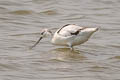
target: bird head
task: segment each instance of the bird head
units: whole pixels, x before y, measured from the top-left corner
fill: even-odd
[[[41,36],[44,37],[48,37],[53,35],[51,30],[47,29],[43,29],[41,33]]]
[[[52,36],[52,32],[48,29],[43,29],[41,33],[40,32],[41,35],[37,42],[32,46],[29,48],[31,49],[37,45],[44,37],[47,37]]]

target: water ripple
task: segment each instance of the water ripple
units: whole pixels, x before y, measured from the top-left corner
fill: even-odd
[[[85,80],[120,80],[120,64],[119,66],[120,58],[120,45],[119,47],[120,41],[120,14],[120,0],[2,0],[0,3],[0,60],[0,79],[3,80],[17,80],[15,79],[22,80],[50,80],[48,79],[55,80],[80,80],[78,79]],[[76,46],[74,51],[72,51],[68,48],[66,48],[59,46],[55,46],[50,43],[50,38],[46,38],[41,41],[38,46],[31,50],[28,50],[29,46],[33,45],[40,36],[39,32],[40,33],[43,28],[57,28],[61,27],[67,23],[90,27],[98,27],[100,28],[86,43],[79,46]]]
[[[15,11],[9,12],[10,14],[19,15],[29,15],[33,13],[33,11],[27,10],[19,10]]]

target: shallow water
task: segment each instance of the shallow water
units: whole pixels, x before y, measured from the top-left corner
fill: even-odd
[[[0,57],[0,80],[57,80],[111,80],[120,80],[120,0],[0,0]],[[75,47],[75,51],[71,51],[67,48],[53,45],[49,43],[49,38],[42,40],[41,43],[31,50],[27,49],[32,45],[38,40],[41,29],[46,28],[58,28],[64,25],[69,24],[75,24],[83,26],[96,27],[101,28],[93,35],[89,41],[84,44]]]

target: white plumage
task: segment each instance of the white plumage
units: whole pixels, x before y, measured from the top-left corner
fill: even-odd
[[[98,28],[92,28],[82,27],[72,24],[68,24],[64,26],[57,30],[54,34],[51,41],[52,43],[52,44],[64,46],[69,46],[72,50],[73,48],[73,46],[79,45],[85,42],[89,39],[92,34],[98,30]],[[41,36],[40,38],[35,45],[31,46],[33,47],[36,46],[43,37],[47,35],[51,35],[52,33],[50,30],[46,29],[45,28],[41,34],[42,34],[42,38]]]

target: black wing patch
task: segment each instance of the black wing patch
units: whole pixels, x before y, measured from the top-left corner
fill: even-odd
[[[78,35],[80,31],[86,29],[86,27],[82,27],[84,28],[80,29],[73,33],[70,34],[72,35]]]
[[[84,27],[80,29],[73,33],[70,34],[72,35],[78,35],[80,31],[86,29],[86,27]]]
[[[86,27],[84,27],[80,29],[73,33],[69,33],[72,35],[78,35],[80,31],[86,29]],[[67,24],[65,25],[60,29],[59,30],[57,33],[58,33],[65,27],[70,25],[72,24]]]
[[[67,24],[65,25],[60,29],[59,30],[57,33],[58,33],[65,27],[69,25],[70,25],[72,24]]]
[[[71,33],[71,35],[78,35],[80,31],[81,30],[76,31],[75,33]]]

